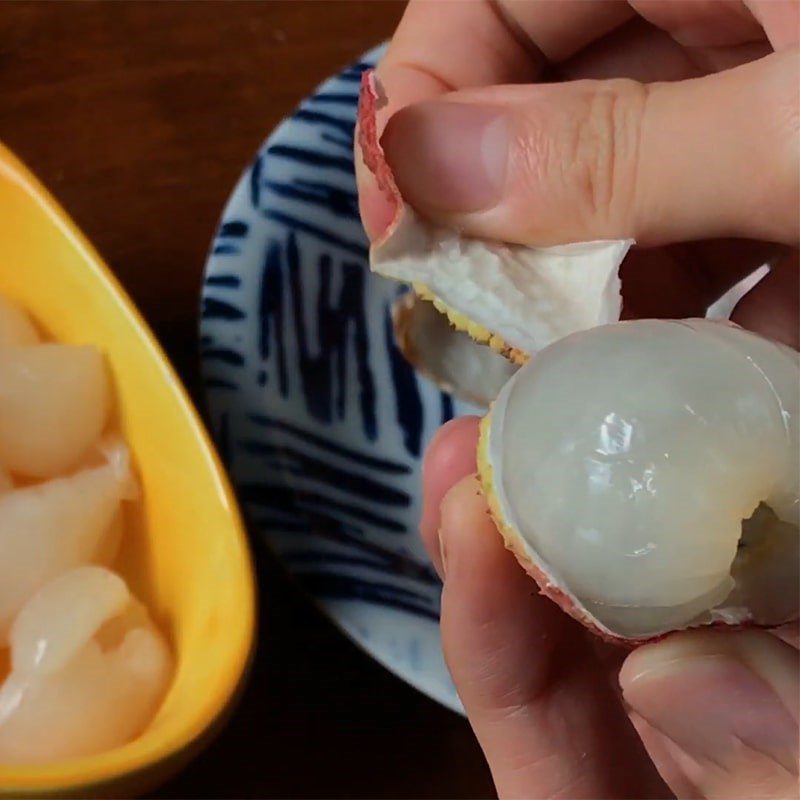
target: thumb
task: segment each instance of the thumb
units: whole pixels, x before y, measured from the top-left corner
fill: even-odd
[[[491,519],[477,479],[472,475],[456,483],[442,499],[439,534],[444,578],[441,626],[445,658],[465,709],[490,766],[499,797],[663,797],[665,789],[600,668],[583,629],[538,592],[534,584],[506,549]]]
[[[679,747],[678,762],[689,780],[708,798],[792,798],[798,796],[798,650],[763,632],[727,633],[705,631],[682,633],[632,652],[619,674],[624,696],[632,710]]]
[[[505,86],[461,91],[401,109],[389,121],[381,141],[401,192],[410,204],[430,218],[480,237],[540,246],[571,241],[630,237],[647,246],[694,239],[734,236],[796,243],[800,182],[800,101],[796,90],[800,51],[794,48],[722,73],[683,82],[643,84],[625,80],[583,81],[549,85]]]

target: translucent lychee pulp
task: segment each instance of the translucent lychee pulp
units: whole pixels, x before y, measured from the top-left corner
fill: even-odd
[[[795,352],[728,325],[701,322],[636,321],[574,335],[543,351],[503,389],[492,412],[490,450],[498,498],[505,518],[556,585],[568,591],[602,625],[617,635],[637,637],[714,619],[734,622],[750,618],[769,623],[775,615],[796,613],[798,517],[798,356]],[[786,587],[777,594],[794,598],[793,609],[780,609],[765,588],[779,571]]]

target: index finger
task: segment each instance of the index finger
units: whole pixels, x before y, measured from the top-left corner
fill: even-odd
[[[411,0],[377,72],[389,97],[390,112],[412,102],[418,102],[446,92],[467,88],[510,83],[535,82],[548,60],[564,60],[634,16],[634,12],[625,0],[540,0],[533,2],[514,0],[469,0],[465,2],[432,2],[428,0]]]

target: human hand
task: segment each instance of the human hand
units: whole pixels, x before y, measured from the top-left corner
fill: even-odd
[[[799,4],[773,0],[705,3],[656,0],[632,2],[412,2],[378,72],[390,103],[378,123],[387,124],[382,143],[402,194],[420,213],[471,235],[535,245],[604,238],[636,238],[639,244],[622,267],[625,317],[681,317],[703,315],[707,306],[764,260],[772,263],[771,273],[737,306],[732,319],[774,338],[798,346],[798,193],[800,118],[798,87]],[[503,547],[474,479],[477,421],[463,418],[442,430],[425,457],[423,539],[444,581],[442,630],[447,662],[503,797],[666,797],[670,790],[682,797],[796,797],[798,764],[798,653],[794,647],[767,633],[680,633],[626,655],[601,644],[544,598]],[[357,164],[362,217],[373,238],[387,225],[390,212],[363,164]],[[547,77],[579,83],[533,85]]]
[[[454,420],[438,432],[424,462],[424,509],[420,532],[432,561],[443,580],[441,627],[446,660],[471,723],[489,763],[500,798],[638,798],[663,797],[735,799],[798,797],[798,700],[800,663],[794,631],[794,646],[766,632],[686,631],[628,653],[600,641],[542,595],[503,545],[474,476],[478,419],[471,417]]]
[[[622,266],[624,317],[701,317],[709,305],[760,264],[771,260],[773,271],[736,307],[734,321],[797,347],[798,341],[798,277],[797,242],[800,187],[800,109],[798,105],[800,3],[775,0],[696,2],[681,0],[636,0],[630,3],[600,0],[430,2],[412,0],[378,72],[389,102],[378,121],[387,127],[381,142],[405,200],[426,216],[475,236],[536,245],[606,238],[635,238],[639,245]],[[386,226],[391,211],[362,162],[356,160],[362,218],[373,239]],[[571,81],[565,84],[535,83],[547,77]]]

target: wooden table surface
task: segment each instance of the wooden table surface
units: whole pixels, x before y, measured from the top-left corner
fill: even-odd
[[[315,84],[391,33],[403,10],[399,3],[362,0],[344,2],[296,0],[292,2],[47,3],[8,2],[0,4],[0,136],[48,186],[106,258],[146,316],[197,399],[196,312],[205,253],[227,195],[263,138]],[[494,794],[487,768],[466,722],[404,685],[341,636],[288,580],[265,552],[257,552],[263,605],[259,649],[247,692],[225,731],[199,759],[158,792],[157,797],[408,797],[484,797]]]

